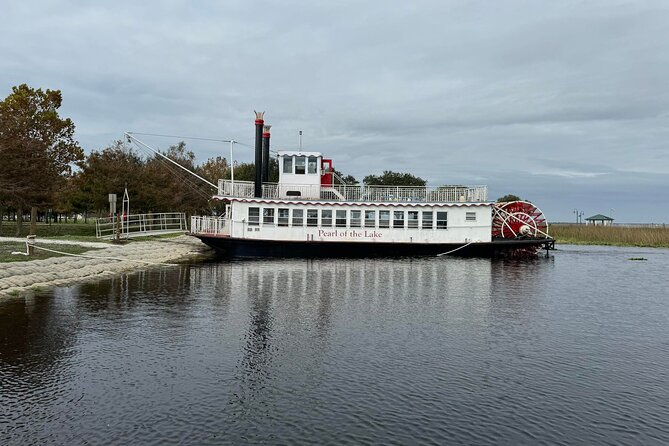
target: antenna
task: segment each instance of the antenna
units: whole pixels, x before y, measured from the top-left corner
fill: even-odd
[[[303,133],[301,129],[299,132],[299,150],[302,151],[302,137]]]

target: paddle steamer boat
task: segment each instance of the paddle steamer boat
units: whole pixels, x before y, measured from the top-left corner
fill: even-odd
[[[254,182],[218,180],[218,192],[213,199],[224,203],[225,213],[221,216],[193,216],[191,222],[191,234],[217,250],[222,255],[234,257],[329,257],[451,255],[492,257],[501,256],[535,255],[542,246],[548,251],[555,242],[547,233],[547,223],[543,214],[534,204],[523,201],[495,203],[488,200],[486,186],[460,186],[422,187],[347,185],[340,181],[333,168],[333,162],[316,151],[278,151],[279,183],[267,183],[269,159],[269,126],[263,127],[262,113],[256,115],[256,178]]]

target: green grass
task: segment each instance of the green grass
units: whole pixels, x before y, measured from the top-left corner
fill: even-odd
[[[569,225],[551,225],[549,229],[550,235],[557,239],[557,243],[574,244],[604,245],[621,246],[652,247],[669,247],[669,228],[624,227],[616,226]]]
[[[89,236],[75,235],[59,235],[55,236],[44,236],[38,237],[38,239],[59,240],[79,241],[88,242],[103,242],[101,243],[109,242],[109,240],[103,239],[99,239],[93,235]]]
[[[0,263],[6,263],[46,259],[52,257],[59,257],[63,255],[46,251],[35,249],[34,254],[29,256],[19,255],[13,255],[10,253],[15,251],[22,252],[26,252],[26,244],[22,242],[2,242],[0,245]],[[80,254],[89,251],[97,249],[72,245],[67,245],[45,244],[40,243],[39,246],[71,254]]]
[[[46,237],[63,237],[67,236],[90,237],[93,241],[95,238],[95,224],[92,218],[87,224],[80,221],[76,223],[71,222],[65,223],[53,223],[49,224],[41,223],[37,223],[37,236]],[[0,230],[0,236],[9,237],[14,237],[16,234],[16,222],[3,221]],[[21,237],[28,235],[30,227],[30,222],[28,221],[23,223]]]
[[[109,240],[96,238],[94,220],[90,218],[89,223],[77,222],[79,223],[52,223],[51,225],[40,223],[37,226],[37,239],[49,239],[78,241],[109,242]],[[0,231],[0,236],[9,237],[15,237],[16,223],[12,222],[3,221]],[[149,236],[136,237],[131,239],[131,241],[149,241],[158,239],[178,237],[184,233],[179,233],[175,234],[168,234]],[[24,222],[21,234],[21,238],[29,234],[30,222]]]

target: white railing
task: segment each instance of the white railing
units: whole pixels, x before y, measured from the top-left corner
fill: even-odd
[[[147,214],[132,214],[121,217],[115,217],[100,218],[96,220],[96,234],[97,238],[106,238],[110,239],[115,238],[118,232],[119,237],[124,239],[146,235],[153,235],[184,232],[188,231],[185,213],[149,213]]]
[[[407,186],[377,186],[355,185],[334,185],[333,187],[320,187],[320,199],[325,200],[363,201],[414,202],[487,202],[487,186],[474,186],[448,185],[437,187]],[[263,198],[275,199],[294,198],[286,195],[287,191],[300,191],[302,198],[308,198],[311,194],[307,195],[306,191],[313,191],[314,185],[279,185],[275,183],[263,183]],[[233,186],[229,180],[219,180],[219,195],[244,198],[254,197],[254,183],[247,181],[235,181]]]
[[[226,225],[226,219],[223,217],[197,216],[191,216],[191,234],[229,235],[229,229]]]
[[[219,180],[218,185],[218,193],[219,195],[235,197],[253,197],[255,190],[254,186],[254,182],[248,181],[243,181]]]

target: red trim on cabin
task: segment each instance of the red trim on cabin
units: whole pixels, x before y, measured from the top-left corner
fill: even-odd
[[[327,201],[295,201],[279,200],[263,199],[241,198],[230,198],[219,196],[213,198],[219,200],[225,199],[232,202],[278,204],[294,205],[317,206],[359,206],[368,207],[372,206],[393,207],[483,207],[489,207],[493,205],[493,202],[473,203],[441,203],[419,202],[377,202],[373,203],[363,202],[349,202]]]

